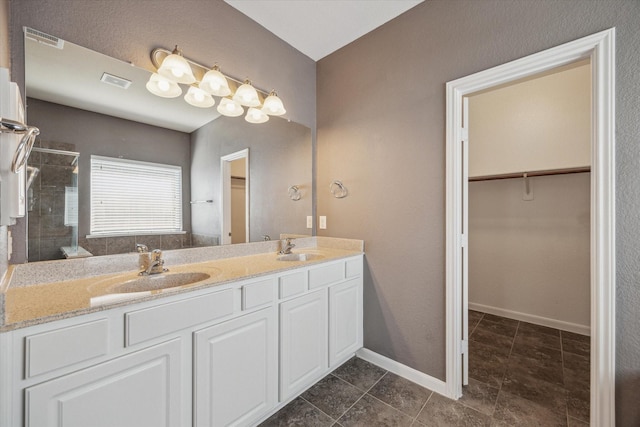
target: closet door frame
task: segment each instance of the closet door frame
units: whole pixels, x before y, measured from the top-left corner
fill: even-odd
[[[462,256],[468,237],[465,233],[463,218],[463,208],[468,202],[464,189],[467,184],[464,178],[469,169],[464,160],[463,98],[468,95],[584,59],[590,58],[592,70],[591,177],[591,417],[591,425],[615,425],[615,188],[615,27],[607,30],[447,83],[446,88],[446,322],[446,387],[448,396],[455,399],[462,395],[463,370],[463,355],[466,345],[463,339],[463,279],[468,267],[466,258]]]

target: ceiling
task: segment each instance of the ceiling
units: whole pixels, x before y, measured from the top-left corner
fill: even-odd
[[[425,0],[225,0],[225,2],[252,19],[283,40],[313,60],[317,61],[396,17]]]

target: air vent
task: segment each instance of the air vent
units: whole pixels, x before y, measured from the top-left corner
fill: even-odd
[[[105,83],[125,89],[128,89],[132,82],[129,80],[104,72],[101,78],[101,81]]]
[[[24,27],[25,35],[30,39],[38,42],[42,44],[48,45],[54,47],[58,49],[63,49],[64,45],[64,40],[58,38],[31,28]]]

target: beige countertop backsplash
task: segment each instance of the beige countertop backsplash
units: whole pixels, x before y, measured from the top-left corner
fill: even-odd
[[[10,266],[0,286],[0,312],[1,318],[0,331],[6,331],[148,300],[223,284],[243,279],[264,275],[364,253],[364,242],[360,240],[319,237],[296,238],[293,253],[311,251],[323,255],[322,259],[307,261],[276,261],[279,241],[274,241],[177,250],[164,252],[165,265],[170,273],[191,272],[209,273],[210,278],[192,284],[148,292],[141,296],[125,299],[98,298],[111,293],[110,288],[115,284],[138,277],[138,254],[134,253],[73,260],[49,261]]]

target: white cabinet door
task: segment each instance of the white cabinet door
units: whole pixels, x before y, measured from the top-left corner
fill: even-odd
[[[249,426],[275,406],[277,397],[277,332],[275,308],[268,308],[198,331],[194,333],[194,410],[195,416],[194,427],[212,426]]]
[[[325,373],[328,367],[327,300],[327,289],[322,289],[280,304],[280,402],[299,393]]]
[[[180,425],[181,409],[181,389],[180,366],[181,344],[179,338],[110,361],[27,388],[25,406],[26,426],[35,427],[147,427],[172,427]]]
[[[362,291],[362,278],[357,278],[333,286],[329,288],[329,359],[330,367],[333,367],[344,361],[356,351],[362,347],[363,333],[363,323],[362,306],[363,302]]]

